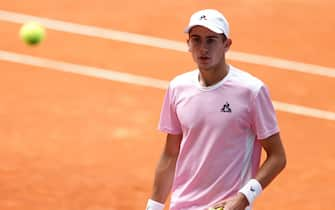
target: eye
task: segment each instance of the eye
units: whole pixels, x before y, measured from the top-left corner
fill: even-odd
[[[201,41],[200,37],[192,37],[191,39],[191,43],[194,45],[199,45]]]
[[[206,39],[206,41],[207,44],[212,44],[216,42],[216,39],[214,38],[210,38]]]

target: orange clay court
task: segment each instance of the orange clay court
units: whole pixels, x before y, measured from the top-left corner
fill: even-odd
[[[105,210],[144,209],[147,199],[150,195],[155,166],[164,143],[165,135],[156,130],[164,89],[132,84],[59,71],[51,67],[42,67],[24,64],[21,60],[13,62],[0,56],[0,210]],[[248,53],[325,66],[335,71],[334,50],[335,18],[333,14],[335,3],[329,0],[229,1],[155,1],[151,0],[139,1],[50,1],[32,0],[28,2],[12,0],[0,2],[0,10],[109,29],[162,38],[182,42],[186,40],[183,30],[191,13],[201,8],[215,8],[224,12],[230,22],[233,42],[232,51]],[[287,151],[288,161],[287,167],[256,201],[255,210],[332,210],[334,206],[335,184],[335,161],[334,120],[308,116],[277,109],[282,138]],[[66,32],[47,28],[47,39],[38,47],[28,47],[19,40],[18,33],[21,24],[12,20],[0,19],[0,52],[11,53],[121,72],[168,81],[178,74],[195,67],[190,56],[184,52],[104,38],[80,35],[74,31]],[[259,77],[269,86],[274,101],[327,111],[332,115],[335,111],[335,78],[233,60],[231,63],[242,68]]]

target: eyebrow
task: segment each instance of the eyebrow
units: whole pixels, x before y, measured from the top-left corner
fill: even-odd
[[[219,38],[219,36],[215,35],[208,35],[210,36],[205,36],[206,39],[211,38]],[[194,37],[197,38],[202,37],[199,35],[194,34],[189,36],[192,38]]]

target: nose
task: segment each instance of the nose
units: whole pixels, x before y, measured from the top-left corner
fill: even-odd
[[[203,54],[203,52],[208,52],[209,46],[208,48],[208,44],[204,41],[202,43],[201,41],[200,50]]]

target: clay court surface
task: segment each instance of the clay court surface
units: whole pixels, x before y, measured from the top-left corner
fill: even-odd
[[[164,95],[164,88],[156,88],[58,71],[54,68],[29,65],[0,58],[0,210],[106,210],[143,209],[150,194],[155,166],[164,142],[165,135],[156,130],[162,100]],[[101,1],[49,1],[34,0],[26,1],[13,0],[0,2],[0,10],[69,22],[183,42],[187,36],[182,32],[190,14],[201,8],[216,8],[224,12],[230,21],[233,41],[232,51],[267,56],[327,67],[334,70],[335,2],[328,0],[305,0],[211,1]],[[256,203],[255,210],[333,210],[335,190],[335,161],[334,120],[297,114],[277,108],[277,113],[283,140],[287,151],[288,161],[287,168],[265,191]],[[0,20],[0,51],[121,72],[168,81],[178,74],[195,68],[189,54],[185,52],[122,41],[48,29],[46,41],[36,47],[28,47],[19,40],[18,33],[21,24],[14,21]],[[262,79],[269,87],[274,101],[327,111],[333,115],[335,111],[335,77],[319,75],[239,61],[231,59],[233,65],[243,68]]]

